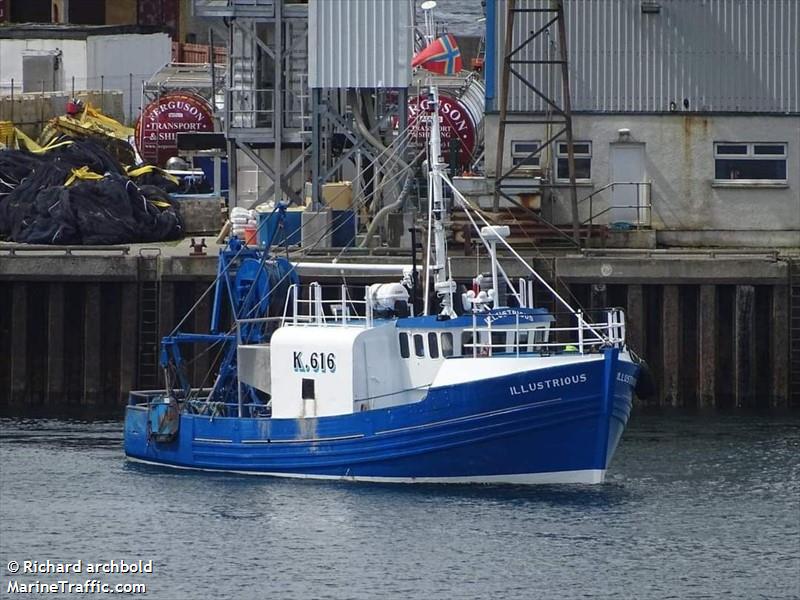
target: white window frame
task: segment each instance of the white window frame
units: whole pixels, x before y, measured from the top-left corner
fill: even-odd
[[[411,340],[409,335],[406,331],[401,331],[398,336],[398,340],[400,353],[401,358],[405,360],[409,359],[412,355],[411,350]],[[403,339],[405,339],[405,348],[407,356],[403,356]]]
[[[788,142],[769,142],[717,141],[713,145],[714,153],[714,172],[713,184],[717,186],[778,186],[783,187],[788,185],[789,172],[788,151]],[[764,179],[730,178],[720,179],[716,178],[717,160],[783,160],[785,164],[785,179]],[[784,151],[780,154],[756,154],[755,150],[756,146],[782,146]],[[747,151],[743,154],[719,153],[719,146],[745,146]]]
[[[433,359],[437,359],[441,357],[441,348],[439,342],[439,337],[437,333],[433,331],[429,331],[425,339],[425,344],[427,352],[426,354],[429,358]],[[435,356],[433,356],[432,348],[435,347],[437,351]],[[434,342],[434,346],[431,345],[432,340]]]
[[[541,161],[542,153],[541,140],[511,140],[511,166],[521,169],[541,169]],[[521,145],[535,145],[538,151],[539,152],[528,160],[535,160],[535,163],[529,163],[519,164],[515,161],[525,159],[531,152],[531,150],[522,151],[517,149]]]
[[[411,349],[413,349],[413,358],[424,358],[429,355],[426,338],[427,338],[426,333],[417,331],[411,335],[411,340],[413,343]],[[418,338],[422,342],[420,348],[418,348],[417,343]]]
[[[591,175],[592,171],[592,142],[589,140],[574,140],[573,146],[580,144],[588,144],[588,153],[578,152],[574,152],[574,158],[579,159],[589,159],[590,165],[590,178],[576,178],[576,183],[591,183],[592,179]],[[568,154],[566,149],[562,152],[561,148],[562,144],[566,146],[567,142],[561,141],[556,141],[555,181],[559,183],[569,183],[569,177],[564,178],[558,176],[559,164],[560,159],[568,160]]]

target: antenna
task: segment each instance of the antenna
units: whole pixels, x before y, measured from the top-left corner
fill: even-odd
[[[425,24],[426,40],[429,45],[434,40],[434,28],[433,9],[437,6],[437,2],[434,0],[426,0],[421,5],[421,7],[424,12]]]

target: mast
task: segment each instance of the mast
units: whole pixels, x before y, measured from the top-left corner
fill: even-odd
[[[441,301],[440,316],[454,317],[455,313],[453,309],[453,294],[456,284],[450,279],[447,267],[447,247],[444,223],[448,215],[443,198],[442,172],[446,164],[441,161],[440,122],[438,111],[439,101],[438,90],[435,84],[431,83],[430,88],[432,99],[431,105],[432,109],[430,143],[430,159],[429,183],[432,187],[432,201],[429,208],[432,212],[433,240],[434,244],[433,265],[429,265],[429,270],[433,270],[434,288]]]
[[[441,144],[438,89],[431,77],[427,77],[430,96],[431,117],[429,141],[429,170],[428,174],[429,194],[429,216],[428,221],[433,230],[428,237],[428,256],[431,256],[431,242],[433,242],[433,256],[427,265],[427,282],[433,275],[434,289],[440,299],[441,309],[439,316],[451,318],[456,316],[453,306],[453,294],[455,290],[455,282],[450,279],[447,267],[447,246],[444,225],[448,215],[446,206],[443,200],[443,174],[445,163],[441,161]],[[425,15],[426,39],[429,45],[434,40],[434,26],[432,12],[437,3],[430,0],[421,4]],[[425,307],[428,315],[428,299],[426,294]]]

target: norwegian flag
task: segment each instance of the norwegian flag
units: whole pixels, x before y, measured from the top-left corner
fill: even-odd
[[[462,70],[462,59],[460,50],[457,45],[455,38],[452,34],[447,34],[436,39],[414,56],[412,63],[412,67],[420,66],[432,72],[444,75],[452,75]]]

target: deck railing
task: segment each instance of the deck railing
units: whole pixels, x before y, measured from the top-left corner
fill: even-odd
[[[341,285],[339,297],[335,299],[324,299],[322,286],[318,282],[313,282],[306,287],[308,297],[302,297],[303,288],[297,284],[290,286],[286,299],[283,316],[281,324],[325,326],[358,326],[371,327],[373,322],[372,305],[368,300],[355,300],[350,297],[346,285]],[[365,291],[365,298],[369,298],[369,287]]]
[[[540,354],[568,351],[587,354],[609,346],[620,347],[624,346],[626,329],[624,310],[617,308],[603,310],[606,321],[589,323],[580,310],[573,315],[576,321],[575,327],[557,327],[537,325],[526,322],[521,324],[517,314],[514,327],[503,326],[493,327],[490,320],[486,325],[479,324],[480,313],[473,314],[472,328],[465,331],[472,333],[472,341],[462,344],[462,356],[469,356],[469,348],[473,357],[484,357],[499,354],[519,356],[533,352]],[[554,340],[550,337],[554,334],[562,339]],[[495,341],[499,335],[503,336],[502,341]],[[513,334],[510,340],[506,338],[509,333]]]

